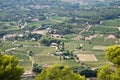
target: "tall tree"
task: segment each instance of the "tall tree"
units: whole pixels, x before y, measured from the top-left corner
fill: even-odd
[[[106,56],[107,60],[111,62],[112,64],[113,62],[113,64],[101,67],[99,71],[98,72],[98,76],[97,74],[98,80],[120,80],[120,46],[118,45],[114,45],[116,46],[111,46],[107,48],[106,52]]]
[[[19,61],[18,60],[18,59],[13,56],[12,56],[5,54],[1,54],[1,51],[0,54],[0,80],[20,80],[21,78],[21,76],[23,73],[24,72],[22,67],[18,66]]]
[[[114,45],[116,46],[111,46],[107,48],[106,53],[106,59],[112,63],[118,66],[120,66],[120,46],[118,45]]]
[[[85,80],[85,78],[84,77],[79,75],[79,74],[74,73],[69,67],[66,66],[62,67],[64,66],[61,67],[57,65],[56,66],[45,68],[42,70],[41,74],[38,75],[35,80]]]

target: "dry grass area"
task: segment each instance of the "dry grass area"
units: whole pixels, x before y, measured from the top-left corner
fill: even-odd
[[[79,56],[79,60],[82,61],[97,61],[97,60],[94,54],[76,54],[78,58]]]
[[[77,37],[72,38],[72,40],[79,40],[83,37],[80,35],[75,36]]]
[[[94,45],[93,50],[106,50],[107,46],[95,46]]]
[[[36,30],[38,31],[33,31],[32,33],[45,35],[47,32],[47,30]]]

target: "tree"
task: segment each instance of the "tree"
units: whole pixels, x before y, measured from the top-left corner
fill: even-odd
[[[19,61],[18,60],[18,59],[13,56],[12,56],[5,54],[1,54],[1,51],[0,53],[0,80],[20,80],[21,76],[23,73],[24,72],[22,67],[18,66]]]
[[[115,46],[111,46],[107,48],[106,52],[106,56],[107,60],[114,64],[118,66],[120,66],[120,46],[116,45]]]
[[[93,70],[89,67],[84,65],[80,66],[75,66],[71,68],[75,73],[79,73],[80,75],[84,75],[86,77],[90,77],[88,78],[92,77],[96,77],[97,75],[97,69]],[[81,64],[82,64],[82,63],[81,62]]]
[[[33,65],[33,70],[32,71],[36,73],[41,73],[43,67],[35,63]]]
[[[85,80],[85,78],[84,77],[79,75],[79,74],[74,73],[69,67],[65,66],[63,67],[62,65],[62,67],[57,65],[56,66],[45,68],[42,70],[41,74],[38,75],[35,80]]]
[[[82,71],[81,69],[80,75],[85,75],[85,77],[96,77],[97,76],[97,72],[93,70],[89,69],[83,69]]]
[[[33,51],[29,51],[28,54],[29,56],[33,56],[34,52],[33,54]]]
[[[109,65],[101,67],[100,70],[99,70],[97,75],[98,79],[99,80],[120,80],[120,46],[116,45],[115,46],[111,46],[107,48],[106,52],[106,56],[107,60],[111,62],[112,63],[114,64],[110,65]]]
[[[110,67],[111,66],[104,66],[102,67],[101,67],[98,73],[98,77],[97,75],[98,79],[99,80],[114,80],[112,79],[111,79],[113,71]]]

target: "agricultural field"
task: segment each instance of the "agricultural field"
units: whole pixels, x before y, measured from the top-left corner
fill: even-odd
[[[40,21],[28,23],[29,28],[30,27],[35,26],[37,28],[38,28],[43,24],[55,24],[56,22],[49,20],[42,20]]]
[[[102,5],[96,6],[95,3],[91,3],[87,0],[81,2],[80,0],[80,5],[76,3],[73,2],[73,0],[63,0],[65,1],[69,1],[74,3],[61,2],[62,1],[55,2],[58,0],[54,0],[52,3],[51,0],[45,1],[43,0],[44,3],[42,3],[38,1],[37,5],[41,5],[40,6],[40,9],[39,6],[30,6],[26,5],[28,1],[27,1],[25,5],[20,7],[15,5],[14,8],[12,7],[9,9],[5,7],[0,9],[0,48],[2,51],[2,53],[7,53],[11,55],[13,55],[18,58],[20,62],[19,65],[23,66],[25,70],[26,73],[30,73],[32,70],[34,62],[35,63],[41,66],[44,66],[45,64],[52,65],[57,64],[71,66],[69,67],[79,66],[83,63],[89,67],[94,68],[96,68],[108,63],[105,59],[105,52],[108,46],[114,45],[118,45],[120,42],[119,40],[120,36],[120,21],[119,17],[120,9],[116,7],[113,8],[113,10],[107,6],[105,9]],[[5,39],[3,38],[10,34],[12,35],[16,34],[17,35],[13,37],[9,36]],[[47,6],[41,7],[43,4],[47,4],[45,5]],[[24,36],[18,36],[18,34],[22,34]],[[58,52],[63,52],[60,54],[55,54]],[[78,0],[75,0],[75,2],[79,2]],[[36,34],[34,35],[29,35],[31,34]],[[104,2],[103,5],[105,5]],[[43,44],[42,42],[43,39]]]
[[[60,65],[60,59],[59,58],[49,54],[38,54],[40,55],[35,55],[33,56],[35,63],[42,65],[46,64],[50,65],[57,64],[59,63]]]
[[[93,55],[95,54],[76,54],[79,58],[80,61],[97,61],[97,58]]]
[[[104,65],[111,64],[106,61],[86,61],[88,62],[83,62],[88,66],[89,66],[93,68],[98,68]]]
[[[74,60],[76,59],[65,60],[62,58],[61,60],[60,56],[57,56],[53,55],[56,53],[57,48],[55,45],[54,47],[42,45],[40,42],[40,40],[45,38],[48,39],[50,38],[49,34],[47,33],[42,36],[42,38],[37,41],[29,40],[17,40],[11,41],[13,40],[7,40],[3,41],[1,40],[0,44],[0,48],[5,52],[11,54],[9,55],[13,55],[18,58],[20,62],[19,65],[23,66],[25,70],[26,73],[31,73],[32,67],[33,69],[33,64],[36,63],[43,66],[47,64],[48,65],[52,65],[57,64],[66,65],[72,67],[77,66],[81,66],[81,63],[83,63],[88,66],[94,68],[99,67],[105,64],[109,64],[105,59],[105,51],[108,46],[118,44],[117,42],[119,42],[118,39],[118,38],[112,36],[111,38],[111,33],[114,33],[118,31],[118,28],[106,26],[92,26],[86,30],[81,33],[80,33],[82,28],[83,29],[87,27],[79,27],[77,26],[72,28],[75,30],[76,29],[79,31],[77,32],[72,34],[68,34],[64,35],[64,38],[62,38],[58,39],[62,42],[64,42],[64,50],[67,51],[67,50],[73,52],[75,55],[79,53],[81,54],[77,55],[78,59],[79,57],[79,61]],[[44,21],[39,21],[41,22],[36,22],[29,24],[28,25],[28,26],[32,26],[35,25],[38,27],[42,24],[44,24]],[[65,21],[66,20],[70,18],[58,17],[52,17],[52,19],[57,20]],[[87,40],[85,40],[83,39],[87,37],[82,34],[86,34],[90,36],[89,37],[91,36],[91,39]],[[91,31],[92,32],[95,31],[94,35],[90,35]],[[103,35],[102,32],[108,32],[107,34]],[[29,55],[30,50],[32,53],[32,55]],[[45,30],[42,30],[39,32],[43,31]],[[56,23],[55,21],[54,25]],[[57,39],[56,37],[55,39]],[[81,34],[78,34],[79,33]],[[101,36],[102,35],[104,36]]]
[[[61,21],[62,22],[66,21],[70,19],[70,17],[63,17],[55,16],[50,17],[55,20]]]
[[[101,25],[108,26],[120,27],[120,19],[116,19],[114,20],[109,20],[103,21],[103,24]]]
[[[119,31],[118,28],[106,26],[94,26],[90,28],[89,31],[95,31],[97,33],[106,33],[104,32],[110,33],[114,33]]]
[[[74,41],[65,42],[65,49],[68,50],[74,51],[80,46],[80,42],[78,41],[76,41],[72,40]]]
[[[1,41],[0,44],[0,49],[4,51],[10,48],[13,48],[14,46],[11,41]]]

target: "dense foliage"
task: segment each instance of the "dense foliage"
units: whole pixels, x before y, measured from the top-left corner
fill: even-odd
[[[109,48],[106,50],[106,58],[112,63],[118,66],[120,66],[120,46],[116,45],[114,46],[107,47]]]
[[[85,80],[85,78],[84,77],[79,75],[79,74],[74,73],[70,68],[66,66],[62,67],[58,66],[51,66],[53,67],[44,68],[40,74],[36,77],[36,80],[45,80],[43,79],[48,80]]]
[[[107,51],[106,52],[106,57],[108,60],[109,61],[114,65],[107,65],[106,67],[106,65],[100,68],[100,70],[98,72],[98,80],[119,80],[120,78],[120,62],[119,64],[120,60],[120,56],[119,58],[120,52],[120,46],[118,45],[114,45],[116,46],[112,46],[108,47]]]
[[[1,54],[1,51],[0,53],[0,80],[20,80],[21,76],[23,73],[24,72],[22,67],[18,66],[19,61],[18,60],[18,59],[13,56],[12,56],[5,54]]]
[[[43,39],[39,42],[47,46],[49,46],[53,43],[60,44],[60,40],[54,39]]]

